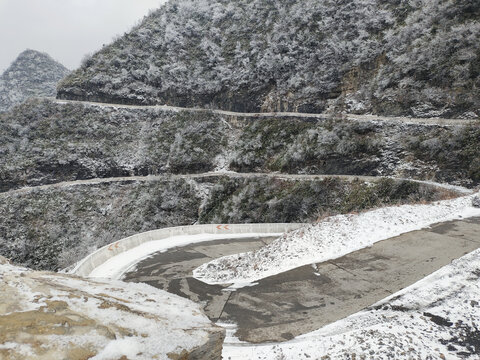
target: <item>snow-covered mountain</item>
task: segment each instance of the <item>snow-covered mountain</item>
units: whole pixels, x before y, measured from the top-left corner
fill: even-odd
[[[480,2],[473,0],[346,0],[336,1],[314,0],[172,0],[144,19],[142,23],[110,45],[105,47],[84,62],[82,67],[61,82],[58,94],[62,98],[133,104],[167,104],[185,106],[213,107],[236,111],[281,110],[305,112],[339,111],[422,117],[480,117]]]
[[[26,50],[20,54],[17,58],[0,77],[0,112],[7,111],[13,106],[24,102],[27,98],[37,96],[55,96],[56,92],[56,86],[57,82],[68,74],[69,70],[62,65],[51,58],[48,54],[32,50]]]

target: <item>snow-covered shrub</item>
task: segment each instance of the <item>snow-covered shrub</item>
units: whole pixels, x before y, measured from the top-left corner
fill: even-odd
[[[480,207],[480,198],[478,197],[474,197],[472,200],[472,205],[475,207]]]

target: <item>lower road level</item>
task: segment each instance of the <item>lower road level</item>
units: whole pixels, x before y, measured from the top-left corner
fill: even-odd
[[[137,264],[136,269],[125,274],[124,280],[134,282],[142,282],[187,298],[202,304],[207,315],[215,322],[234,323],[238,326],[236,335],[241,340],[256,343],[272,341],[284,341],[316,329],[352,314],[414,283],[456,259],[480,247],[480,217],[437,224],[430,228],[412,232],[379,242],[369,248],[363,249],[334,260],[300,267],[259,281],[257,285],[234,290],[228,289],[228,285],[208,285],[191,277],[193,269],[204,263],[221,256],[258,249],[274,239],[270,237],[211,241],[171,249],[163,253],[157,253]]]

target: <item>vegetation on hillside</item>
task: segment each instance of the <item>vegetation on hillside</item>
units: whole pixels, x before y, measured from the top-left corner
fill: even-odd
[[[66,181],[136,175],[181,174],[209,172],[220,168],[241,172],[278,172],[296,174],[379,175],[431,180],[469,186],[480,184],[479,141],[478,124],[465,127],[426,126],[410,124],[347,121],[343,119],[261,118],[241,118],[215,114],[211,112],[183,111],[178,112],[157,108],[134,109],[93,106],[78,104],[59,104],[49,100],[31,100],[0,116],[0,191]]]
[[[56,104],[49,100],[33,100],[0,117],[0,156],[3,160],[0,164],[0,192],[20,187],[83,179],[138,175],[148,175],[164,173],[193,173],[214,170],[215,158],[225,142],[226,124],[216,116],[208,113],[190,113],[148,110],[142,111],[93,107],[69,104]]]
[[[475,0],[347,0],[335,1],[313,0],[302,1],[276,0],[172,0],[148,16],[131,31],[97,52],[60,84],[58,96],[64,98],[123,103],[213,107],[244,111],[273,110],[279,111],[320,112],[327,110],[344,110],[348,112],[425,117],[478,117],[480,113],[480,41],[480,3]]]
[[[250,179],[231,179],[220,176],[208,179],[185,180],[165,179],[146,182],[122,182],[43,189],[36,189],[26,192],[14,194],[5,193],[0,195],[0,254],[19,264],[35,269],[56,270],[69,266],[100,247],[133,234],[165,227],[206,223],[311,222],[326,214],[362,210],[382,205],[409,202],[438,200],[449,194],[431,187],[402,181],[383,180],[373,185],[358,181],[351,183],[336,179],[308,181],[290,181],[257,177]]]

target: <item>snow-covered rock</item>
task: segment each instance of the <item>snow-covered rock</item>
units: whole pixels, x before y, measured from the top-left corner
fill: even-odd
[[[97,360],[126,359],[220,359],[225,330],[212,324],[196,304],[190,301],[143,284],[128,284],[121,282],[108,282],[92,281],[70,276],[43,272],[37,272],[7,264],[4,258],[0,258],[0,359],[93,359]]]

